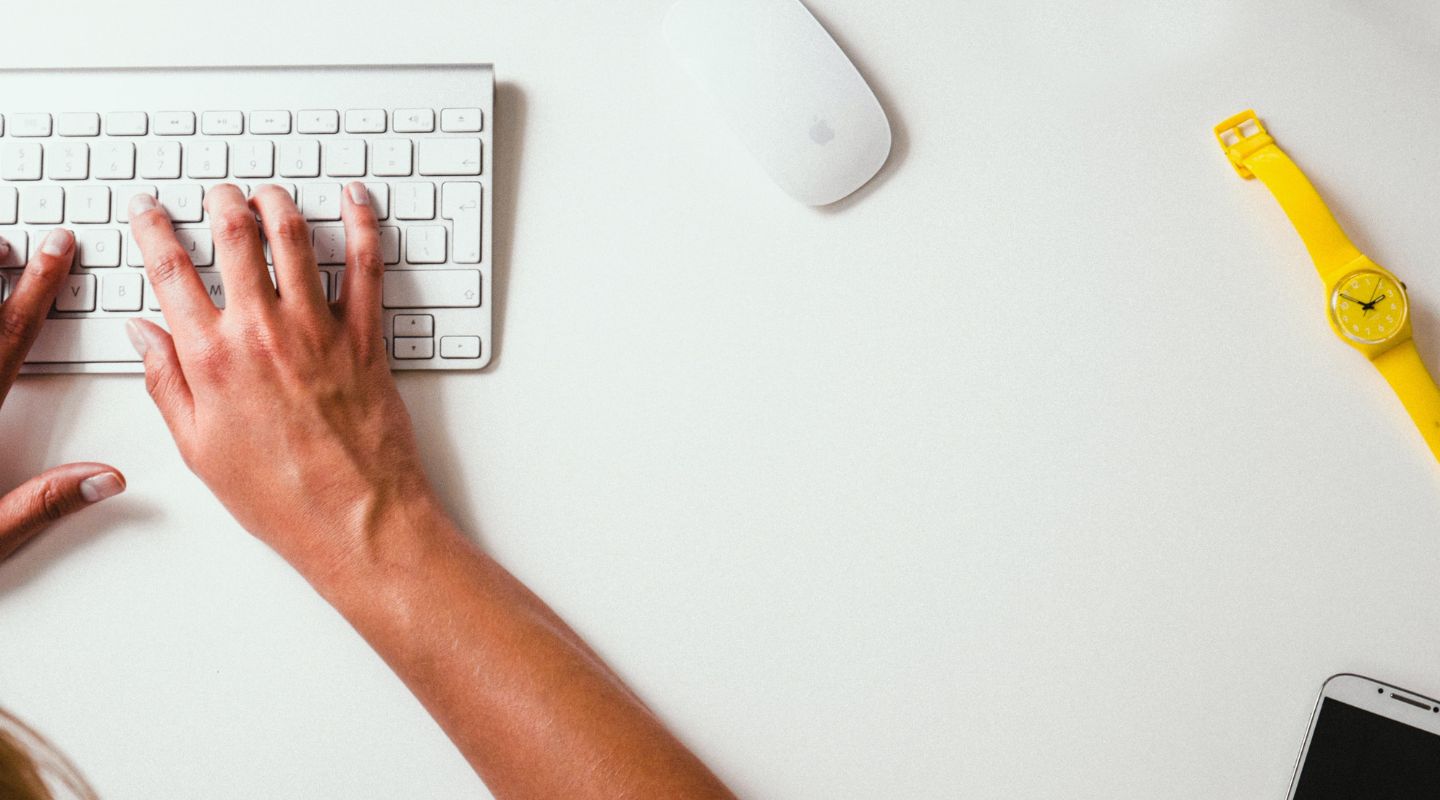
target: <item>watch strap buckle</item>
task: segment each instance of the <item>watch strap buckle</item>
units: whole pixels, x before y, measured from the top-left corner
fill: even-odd
[[[1222,149],[1238,174],[1246,180],[1256,177],[1243,162],[1256,152],[1276,142],[1268,132],[1253,110],[1246,110],[1225,120],[1215,127],[1214,132]]]

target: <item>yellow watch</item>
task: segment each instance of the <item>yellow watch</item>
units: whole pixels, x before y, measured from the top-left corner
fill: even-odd
[[[1440,460],[1440,392],[1414,345],[1405,285],[1394,275],[1360,252],[1351,242],[1305,175],[1275,142],[1252,110],[1230,117],[1215,128],[1215,134],[1228,159],[1243,179],[1258,178],[1271,190],[1303,240],[1327,290],[1327,319],[1339,338],[1366,356],[1393,388],[1436,458]]]

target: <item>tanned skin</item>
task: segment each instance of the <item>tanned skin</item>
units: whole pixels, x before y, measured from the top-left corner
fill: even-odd
[[[326,302],[307,224],[287,191],[262,185],[247,199],[235,185],[216,186],[205,199],[227,302],[224,311],[215,308],[164,210],[143,194],[130,205],[131,225],[170,332],[140,319],[131,323],[131,339],[145,360],[146,386],[186,462],[244,527],[282,556],[373,646],[435,718],[498,799],[615,798],[733,798],[731,793],[552,610],[468,539],[446,513],[426,477],[408,415],[391,375],[384,349],[381,304],[383,268],[378,222],[362,183],[346,186],[342,208],[347,252],[341,302]],[[51,520],[124,490],[124,477],[106,464],[75,464],[50,471],[0,500],[0,557],[7,555]],[[8,387],[71,262],[74,238],[62,230],[58,252],[38,251],[11,301],[0,309],[0,387]],[[261,229],[273,252],[275,279],[271,284],[261,238]]]

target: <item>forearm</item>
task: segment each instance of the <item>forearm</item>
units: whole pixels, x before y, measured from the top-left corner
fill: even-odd
[[[425,503],[391,514],[371,536],[364,555],[311,580],[320,592],[353,624],[412,690],[499,798],[613,798],[620,797],[727,798],[732,796],[704,765],[683,747],[563,621],[503,568],[479,552],[433,504]]]

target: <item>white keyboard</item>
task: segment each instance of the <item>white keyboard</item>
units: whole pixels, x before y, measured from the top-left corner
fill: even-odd
[[[223,308],[225,295],[202,202],[207,189],[221,182],[235,183],[246,191],[270,182],[288,190],[310,222],[321,279],[333,301],[344,270],[344,237],[339,215],[342,186],[357,179],[367,184],[380,220],[386,267],[383,296],[387,348],[393,369],[480,369],[490,362],[492,339],[492,187],[493,71],[488,65],[76,70],[0,70],[0,235],[12,245],[8,259],[0,262],[0,297],[9,295],[31,250],[38,247],[49,228],[65,224],[77,233],[77,260],[23,369],[27,372],[143,372],[123,330],[127,318],[141,316],[163,324],[160,307],[145,278],[142,256],[128,230],[126,208],[135,193],[150,193],[167,209],[213,300]]]

